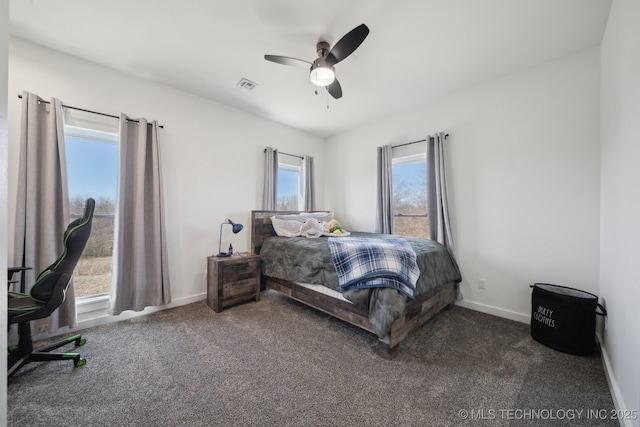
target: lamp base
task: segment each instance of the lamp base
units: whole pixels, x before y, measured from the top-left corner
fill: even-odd
[[[222,252],[216,255],[218,257],[229,257],[233,254],[227,253],[222,253]]]

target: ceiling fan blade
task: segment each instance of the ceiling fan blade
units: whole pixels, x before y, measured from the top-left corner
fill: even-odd
[[[326,88],[329,93],[333,98],[338,99],[342,97],[342,91],[341,86],[338,80],[336,78],[330,85],[326,86]]]
[[[369,34],[369,28],[364,24],[361,25],[353,29],[339,40],[333,47],[327,56],[326,62],[331,65],[333,65],[343,60],[355,51]]]
[[[308,69],[313,65],[309,62],[302,60],[283,56],[273,55],[263,55],[266,60],[285,65],[299,67]]]

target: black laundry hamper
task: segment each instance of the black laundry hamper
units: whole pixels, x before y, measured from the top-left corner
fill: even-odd
[[[532,296],[531,335],[533,339],[553,349],[570,354],[585,356],[592,355],[595,349],[595,341],[596,315],[606,315],[606,311],[598,302],[598,297],[591,293],[567,287],[543,283],[534,283]],[[598,307],[602,312],[597,312]]]

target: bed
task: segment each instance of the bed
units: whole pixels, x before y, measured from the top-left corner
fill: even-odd
[[[376,335],[378,339],[376,347],[378,355],[391,360],[402,341],[412,331],[420,327],[443,309],[452,305],[456,296],[457,285],[461,279],[457,265],[446,249],[438,248],[439,244],[425,239],[406,239],[414,249],[418,257],[421,274],[417,293],[414,299],[407,298],[394,289],[357,290],[340,293],[335,287],[335,268],[325,267],[328,250],[328,238],[307,239],[303,237],[277,237],[270,218],[275,215],[298,215],[300,211],[272,211],[252,210],[251,251],[261,256],[262,285]],[[422,261],[422,246],[437,249],[438,257],[450,260],[446,268],[430,268],[432,261]],[[385,322],[380,322],[376,313],[372,314],[373,307],[382,306],[376,302],[388,299],[398,302],[402,309],[382,309]],[[302,264],[322,263],[320,258],[324,258],[325,266],[301,278],[297,276]],[[352,232],[355,236],[386,238],[382,235],[364,234]],[[438,274],[423,274],[427,270],[436,270]],[[387,315],[394,315],[393,321],[389,321]],[[377,297],[373,304],[370,299]],[[276,260],[281,264],[272,264]]]

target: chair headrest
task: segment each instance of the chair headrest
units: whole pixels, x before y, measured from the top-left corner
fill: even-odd
[[[83,218],[82,217],[83,222],[90,220],[93,216],[94,211],[95,207],[95,201],[93,198],[89,198],[86,202],[85,207]]]
[[[57,267],[64,258],[69,257],[75,259],[74,263],[77,262],[83,251],[90,236],[93,216],[95,207],[95,201],[92,197],[86,200],[83,217],[75,220],[69,224],[64,235],[64,246],[65,252],[59,259],[55,266]]]

